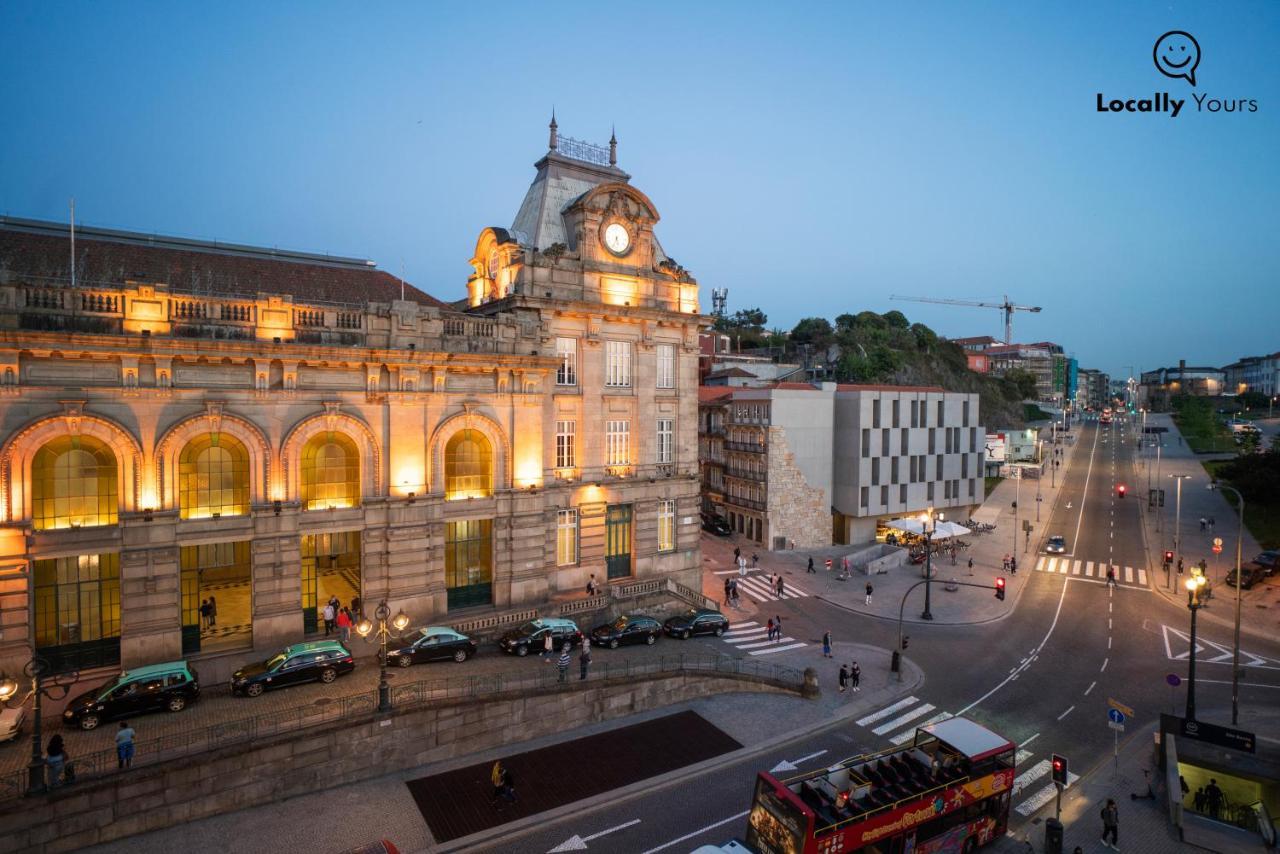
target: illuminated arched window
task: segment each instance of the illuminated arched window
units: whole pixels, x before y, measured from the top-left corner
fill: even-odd
[[[32,466],[33,526],[38,530],[116,524],[118,510],[117,464],[114,453],[102,441],[86,436],[66,436],[50,441],[36,452]]]
[[[456,433],[445,446],[445,490],[447,499],[490,496],[493,489],[493,456],[491,444],[483,434],[476,430],[466,429]]]
[[[358,506],[361,498],[360,487],[359,452],[353,440],[340,433],[323,433],[312,438],[304,446],[301,457],[301,499],[305,509],[344,508]]]
[[[183,449],[178,460],[180,518],[201,518],[243,515],[249,513],[249,456],[244,444],[226,433],[211,433],[193,439]]]

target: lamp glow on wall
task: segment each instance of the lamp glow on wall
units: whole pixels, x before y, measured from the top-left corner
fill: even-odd
[[[542,462],[536,450],[521,450],[515,469],[515,484],[517,488],[537,487],[542,485]]]
[[[601,278],[600,288],[602,302],[611,305],[638,305],[638,282],[634,279],[611,276]]]

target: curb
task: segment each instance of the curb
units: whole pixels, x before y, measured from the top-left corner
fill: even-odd
[[[492,849],[485,846],[499,839],[508,839],[557,821],[569,815],[585,815],[599,806],[614,806],[648,793],[684,783],[693,777],[769,751],[796,739],[810,737],[845,725],[848,719],[884,702],[915,692],[925,680],[923,671],[913,664],[908,664],[912,672],[912,678],[903,682],[898,690],[890,691],[886,685],[884,696],[869,695],[836,711],[829,721],[811,727],[794,730],[753,745],[681,768],[676,771],[568,804],[426,849],[434,854],[450,852],[481,852]]]

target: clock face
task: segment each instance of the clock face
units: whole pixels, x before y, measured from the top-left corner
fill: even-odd
[[[628,230],[622,225],[618,223],[612,223],[605,229],[604,236],[605,245],[610,251],[618,255],[626,254],[630,244],[630,236]]]

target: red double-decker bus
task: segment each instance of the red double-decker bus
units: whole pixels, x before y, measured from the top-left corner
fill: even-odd
[[[748,822],[747,845],[762,854],[940,854],[944,852],[970,852],[1006,833],[1015,767],[1016,745],[970,719],[953,718],[917,729],[913,741],[899,748],[851,758],[829,768],[781,780],[764,771],[759,774]]]

